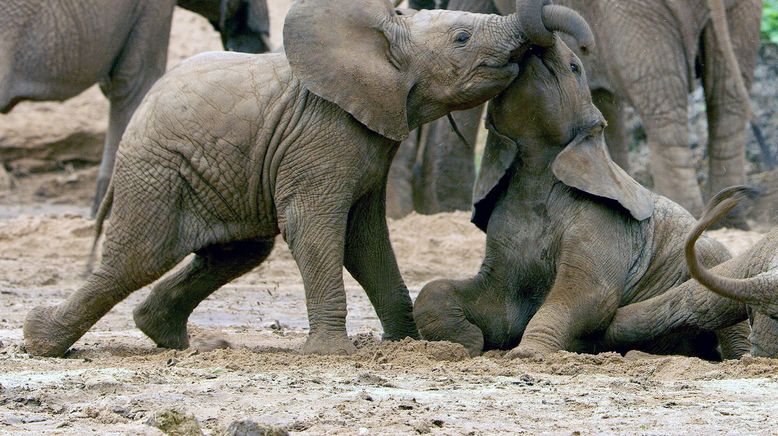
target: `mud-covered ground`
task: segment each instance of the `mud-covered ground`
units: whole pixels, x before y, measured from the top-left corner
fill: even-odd
[[[57,304],[80,285],[94,229],[87,215],[97,170],[87,160],[61,159],[66,154],[76,155],[100,142],[105,128],[105,103],[96,88],[66,103],[21,104],[11,115],[0,116],[0,147],[45,150],[36,156],[8,166],[15,180],[13,190],[0,192],[0,433],[110,433],[155,434],[161,430],[221,434],[238,420],[250,420],[262,427],[293,432],[370,434],[421,433],[454,434],[508,432],[681,434],[685,433],[774,433],[778,425],[778,360],[746,358],[736,362],[711,363],[689,358],[606,354],[594,356],[560,353],[541,363],[505,360],[500,352],[470,359],[459,345],[413,341],[379,343],[380,325],[363,291],[346,273],[349,333],[358,345],[358,353],[347,357],[301,356],[296,351],[306,337],[307,322],[301,278],[282,240],[266,263],[213,295],[194,312],[189,325],[194,348],[186,351],[160,351],[133,326],[131,311],[149,292],[147,287],[124,300],[79,341],[65,359],[30,358],[22,348],[21,327],[28,309],[39,304]],[[402,272],[414,297],[425,283],[438,278],[468,277],[476,272],[483,254],[484,236],[468,222],[467,212],[432,216],[414,215],[389,224]],[[181,11],[176,16],[171,47],[171,65],[198,51],[219,48],[218,38],[203,20]],[[723,230],[712,233],[737,253],[758,239],[759,233]],[[270,0],[277,19],[289,1]],[[61,163],[53,165],[45,153],[57,149]],[[274,20],[274,33],[278,35],[280,19]],[[231,348],[212,350],[226,341]]]

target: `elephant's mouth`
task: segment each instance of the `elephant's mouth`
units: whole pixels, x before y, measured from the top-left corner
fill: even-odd
[[[478,68],[495,69],[503,69],[509,67],[513,64],[518,62],[513,62],[510,58],[498,59],[489,59],[482,62],[478,65]]]
[[[521,70],[524,71],[533,71],[538,73],[544,70],[554,76],[554,70],[545,58],[546,50],[540,47],[533,47],[528,50],[526,55],[520,64]]]

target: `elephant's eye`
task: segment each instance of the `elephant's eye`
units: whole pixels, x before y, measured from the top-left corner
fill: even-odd
[[[580,66],[575,63],[571,63],[570,66],[572,72],[576,74],[580,74],[581,70]]]
[[[463,31],[458,33],[457,33],[454,39],[454,42],[458,44],[464,44],[468,42],[470,38],[471,37],[469,33]]]

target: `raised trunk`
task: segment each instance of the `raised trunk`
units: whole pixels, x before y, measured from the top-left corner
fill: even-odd
[[[521,29],[527,36],[531,43],[544,47],[550,47],[554,42],[553,32],[558,31],[568,34],[575,38],[584,50],[594,46],[594,36],[587,22],[575,11],[567,7],[550,4],[550,0],[516,0],[515,7],[515,14],[521,25]],[[497,6],[502,13],[506,13],[508,8],[507,2],[500,2]]]

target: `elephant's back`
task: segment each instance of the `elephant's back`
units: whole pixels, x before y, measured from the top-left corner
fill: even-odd
[[[255,222],[260,216],[271,230],[275,228],[270,217],[270,189],[266,170],[269,152],[286,108],[283,101],[296,101],[297,89],[283,55],[254,55],[226,52],[211,52],[191,58],[170,71],[156,83],[134,115],[122,139],[117,157],[116,179],[142,177],[130,171],[120,174],[118,170],[123,167],[153,168],[162,173],[156,178],[192,187],[193,194],[184,195],[182,208],[194,210],[196,214],[218,216],[221,222]],[[211,205],[208,210],[201,210],[206,204]]]
[[[282,55],[253,55],[229,52],[207,52],[186,60],[163,76],[152,88],[131,120],[125,137],[140,133],[144,135],[151,131],[164,138],[178,138],[180,143],[206,146],[220,140],[232,144],[246,153],[255,142],[254,138],[264,130],[273,128],[273,117],[269,115],[276,110],[276,103],[290,93],[292,78],[291,72]],[[130,147],[134,141],[124,141]]]

